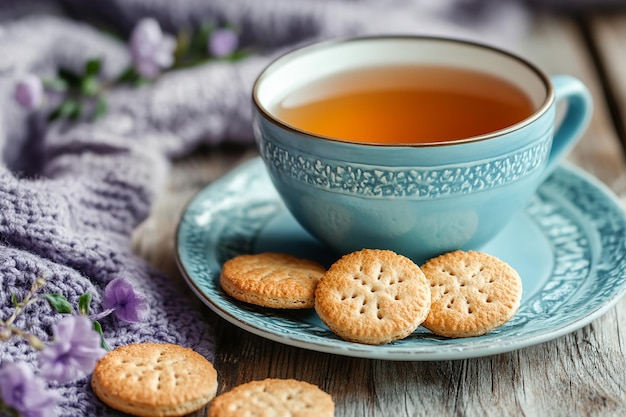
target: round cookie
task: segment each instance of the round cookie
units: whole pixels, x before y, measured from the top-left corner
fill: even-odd
[[[427,316],[431,301],[430,289],[426,279],[419,267],[408,258],[388,250],[364,249],[344,256],[330,267],[320,281],[316,290],[315,309],[321,319],[332,331],[345,340],[361,343],[375,345],[386,343],[406,337],[414,331]]]
[[[208,417],[274,416],[309,417],[334,417],[334,403],[331,396],[313,384],[292,379],[267,379],[260,381],[252,381],[238,386],[227,392],[220,395],[213,400],[209,409]]]
[[[519,308],[522,291],[522,283],[519,274],[510,266],[497,258],[482,252],[470,251],[454,251],[429,260],[421,268],[430,283],[432,298],[430,313],[422,325],[435,334],[452,338],[482,335],[500,326],[513,317]]]
[[[217,389],[217,373],[213,366],[206,358],[189,348],[171,344],[141,343],[121,346],[108,353],[97,363],[91,379],[91,386],[95,393],[104,403],[117,410],[134,415],[150,417],[183,416],[201,408],[215,397]]]
[[[315,289],[319,280],[326,270],[323,266],[313,261],[296,257],[288,254],[267,252],[259,254],[240,255],[224,263],[220,277],[220,285],[225,292],[236,299],[245,302],[265,307],[288,309],[297,309],[312,308],[314,304]]]

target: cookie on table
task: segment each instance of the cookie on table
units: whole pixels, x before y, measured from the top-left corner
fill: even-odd
[[[474,251],[454,251],[429,260],[421,268],[431,285],[432,302],[430,312],[422,325],[437,335],[454,338],[476,336],[482,335],[500,326],[512,318],[519,308],[522,292],[522,282],[520,276],[513,268],[503,261],[486,253]]]
[[[117,347],[99,360],[92,375],[91,384],[93,391],[104,403],[117,410],[133,415],[150,417],[183,416],[201,408],[215,397],[218,385],[216,371],[211,363],[201,355],[189,348],[171,344],[141,343]]]
[[[375,345],[386,343],[406,337],[410,334],[421,324],[428,314],[431,301],[430,287],[420,268],[411,260],[390,250],[364,249],[344,256],[332,265],[319,282],[316,290],[315,309],[321,319],[332,331],[345,340],[361,343]]]
[[[269,378],[261,381],[252,381],[238,386],[229,391],[218,396],[212,401],[209,410],[208,417],[274,416],[309,417],[333,417],[335,406],[332,397],[315,385],[302,381],[291,379],[273,379]]]
[[[240,255],[224,263],[220,277],[220,285],[227,294],[238,300],[264,307],[287,309],[299,309],[312,308],[314,304],[315,289],[326,268],[318,263],[307,259],[302,259],[288,254],[268,252],[258,254]]]

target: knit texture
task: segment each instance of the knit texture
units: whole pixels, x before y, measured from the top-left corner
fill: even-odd
[[[189,154],[200,145],[215,145],[225,141],[252,143],[250,92],[254,78],[273,56],[295,46],[327,38],[380,33],[447,34],[505,44],[523,32],[526,15],[515,2],[490,1],[487,9],[475,1],[343,0],[177,0],[67,0],[56,2],[20,0],[2,2],[0,19],[0,317],[5,319],[11,314],[10,293],[22,298],[37,277],[45,277],[48,283],[43,292],[63,294],[75,307],[82,292],[92,293],[94,312],[99,312],[105,285],[119,275],[128,278],[147,296],[152,310],[148,322],[128,325],[110,316],[102,321],[106,339],[112,347],[139,342],[172,342],[191,348],[213,360],[215,343],[213,331],[199,310],[191,308],[188,298],[163,274],[131,252],[130,239],[133,229],[150,213],[150,206],[164,185],[171,159]],[[80,69],[89,58],[102,57],[104,77],[114,77],[130,64],[127,46],[85,23],[95,18],[127,35],[137,21],[146,16],[156,17],[168,33],[204,20],[234,23],[242,29],[241,44],[255,51],[250,57],[235,63],[216,62],[165,74],[155,83],[139,89],[116,88],[108,94],[109,112],[97,122],[46,122],[43,114],[26,112],[12,101],[12,89],[20,75],[31,72],[46,78],[60,67]],[[88,377],[56,388],[62,392],[59,416],[110,416],[119,415],[96,399],[89,386]],[[44,301],[31,306],[15,325],[49,341],[52,324],[61,318]],[[0,345],[0,364],[22,360],[36,366],[36,354],[25,342],[13,339]]]

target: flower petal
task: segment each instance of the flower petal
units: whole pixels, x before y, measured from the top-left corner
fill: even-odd
[[[173,62],[173,55],[176,45],[176,41],[172,36],[163,34],[158,22],[152,18],[144,18],[138,22],[133,30],[129,41],[132,59],[135,68],[143,77],[153,78],[157,76],[162,68],[169,68]]]
[[[32,74],[26,74],[16,84],[14,92],[14,97],[18,104],[27,109],[34,109],[40,106],[43,101],[43,97],[44,93],[43,88],[43,84],[40,78]]]
[[[62,382],[69,382],[77,379],[92,372],[98,359],[102,357],[106,352],[100,345],[100,335],[94,331],[90,320],[83,316],[70,316],[63,319],[54,326],[55,340],[46,346],[40,354],[39,361],[41,375],[47,379]]]
[[[14,409],[22,416],[54,417],[57,416],[56,407],[59,397],[57,393],[51,390],[46,390],[46,385],[42,379],[37,377],[29,366],[24,363],[7,363],[0,370],[0,396],[6,405]]]
[[[147,319],[149,312],[149,303],[145,296],[137,291],[131,283],[127,279],[119,277],[113,280],[109,283],[105,289],[104,295],[103,306],[106,309],[114,309],[117,317],[122,320],[128,322],[140,322]]]
[[[236,33],[230,29],[225,28],[215,30],[212,34],[209,43],[209,53],[213,56],[219,58],[227,56],[231,54],[236,50],[239,41]]]

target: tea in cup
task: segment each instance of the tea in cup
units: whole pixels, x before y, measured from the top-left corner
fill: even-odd
[[[479,249],[505,226],[517,211],[521,210],[548,174],[579,139],[593,113],[590,93],[578,79],[565,75],[549,77],[537,67],[516,55],[484,45],[453,39],[404,36],[383,36],[324,42],[296,50],[277,59],[260,74],[253,88],[255,138],[272,182],[292,215],[309,233],[341,254],[364,248],[392,249],[419,262],[454,249]],[[567,102],[564,118],[557,127],[556,108],[558,102]]]

